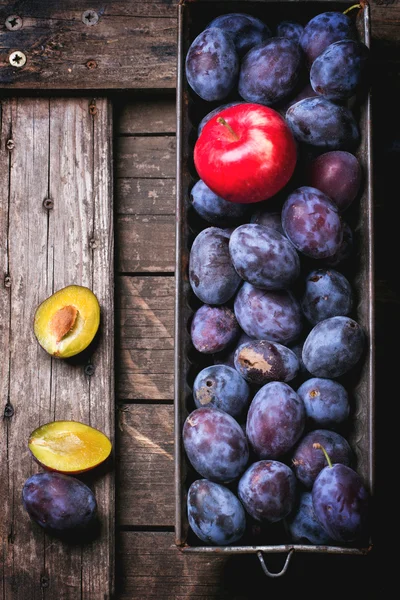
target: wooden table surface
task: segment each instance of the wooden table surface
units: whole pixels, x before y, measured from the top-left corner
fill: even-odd
[[[285,599],[300,593],[311,598],[391,598],[397,505],[392,484],[397,478],[397,456],[398,424],[395,417],[395,407],[398,403],[397,375],[400,326],[400,296],[398,288],[398,178],[400,150],[400,2],[396,0],[371,0],[373,65],[372,72],[376,297],[376,442],[375,546],[367,557],[295,555],[285,577],[274,579],[264,576],[256,556],[183,555],[174,545],[174,431],[173,408],[174,382],[173,354],[175,241],[175,149],[176,1],[99,2],[81,3],[98,10],[116,27],[128,27],[131,34],[128,44],[134,51],[133,59],[137,67],[137,80],[130,90],[111,94],[114,124],[115,304],[115,386],[116,406],[115,429],[116,550],[116,597],[120,600],[253,600],[278,594]],[[109,596],[87,594],[73,587],[60,573],[57,584],[42,589],[43,599],[106,600]],[[24,2],[0,2],[1,15],[23,12]],[[46,14],[39,14],[43,8],[38,5],[38,13],[26,17],[39,19],[43,28],[48,25]],[[53,6],[59,20],[63,20],[63,3],[56,1]],[[0,598],[9,600],[13,597],[3,584],[0,588]],[[101,79],[93,82],[93,88],[101,89]]]

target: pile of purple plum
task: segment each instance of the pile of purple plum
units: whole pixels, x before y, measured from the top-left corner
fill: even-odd
[[[359,128],[350,106],[365,81],[368,48],[358,40],[353,18],[346,14],[334,11],[319,14],[303,25],[293,21],[280,21],[274,33],[266,24],[249,14],[231,13],[215,18],[191,44],[186,59],[186,80],[196,95],[209,102],[223,102],[237,89],[240,102],[254,102],[270,106],[284,114],[298,144],[298,167],[287,187],[276,198],[254,204],[235,204],[217,196],[199,178],[190,191],[190,211],[199,224],[190,251],[188,274],[194,302],[190,328],[191,340],[200,365],[193,377],[193,398],[181,433],[191,479],[187,495],[187,514],[191,531],[202,543],[221,546],[243,541],[261,524],[268,544],[268,529],[280,523],[284,543],[348,545],[364,543],[368,534],[368,490],[356,469],[355,456],[347,438],[353,416],[351,393],[347,383],[361,365],[367,345],[367,333],[357,320],[357,298],[348,266],[357,254],[351,216],[363,191],[363,170],[356,155]],[[207,113],[198,124],[198,135],[209,118],[227,106],[223,104]]]

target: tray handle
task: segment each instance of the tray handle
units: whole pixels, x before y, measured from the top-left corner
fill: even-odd
[[[279,577],[285,574],[288,568],[290,561],[291,558],[294,552],[294,548],[291,548],[288,553],[283,567],[280,572],[273,573],[269,571],[265,563],[263,555],[261,551],[257,552],[257,555],[260,561],[261,566],[264,572],[268,577],[275,578]]]

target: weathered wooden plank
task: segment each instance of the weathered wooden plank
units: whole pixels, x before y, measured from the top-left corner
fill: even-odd
[[[152,133],[156,134],[175,133],[176,129],[176,115],[175,94],[164,95],[143,95],[137,96],[130,102],[123,101],[122,104],[116,103],[115,108],[118,116],[115,125],[119,135],[133,135],[143,133]]]
[[[22,27],[14,30],[3,29],[0,45],[0,87],[19,89],[103,89],[175,88],[176,71],[176,8],[167,3],[167,11],[160,9],[160,3],[149,3],[139,8],[140,3],[133,2],[130,15],[129,3],[121,3],[108,14],[103,5],[70,2],[38,3],[32,0],[19,5],[0,8],[0,18],[3,24],[8,15],[18,14],[22,20]],[[26,55],[26,64],[19,68],[9,63],[9,54],[17,49]],[[83,23],[82,16],[86,8],[90,20]],[[152,6],[156,7],[157,15],[152,16]]]
[[[175,154],[176,152],[176,141],[175,137],[167,136],[139,137],[133,136],[131,137],[118,137],[116,144],[116,168],[118,173],[118,177],[161,178],[175,178],[176,174]]]
[[[117,436],[118,440],[117,489],[117,520],[119,526],[174,526],[174,469],[173,438],[174,422],[172,405],[154,405],[122,405],[118,412]]]
[[[174,179],[159,179],[121,178],[116,181],[116,188],[115,209],[118,214],[145,215],[169,215],[174,214],[175,208],[175,195],[176,191]]]
[[[328,598],[340,597],[350,599],[360,594],[368,598],[390,597],[395,575],[385,570],[383,560],[380,568],[375,569],[372,554],[362,557],[346,556],[294,554],[285,574],[277,578],[266,577],[256,555],[222,556],[218,552],[193,555],[184,554],[174,546],[174,534],[167,532],[122,532],[118,537],[119,591],[119,600],[232,600],[252,600],[272,595],[287,598],[299,596],[298,590],[306,589],[311,580],[315,586],[324,587],[329,580]],[[272,573],[281,571],[286,555],[264,554],[265,563]],[[385,573],[385,577],[376,577],[377,573]]]
[[[2,172],[2,202],[9,188],[7,245],[9,270],[11,281],[9,310],[6,317],[9,321],[11,343],[7,357],[9,377],[7,394],[15,413],[3,426],[7,433],[0,442],[8,460],[0,492],[2,505],[9,506],[8,521],[1,524],[4,582],[2,588],[4,599],[58,598],[64,600],[83,598],[110,598],[113,592],[114,522],[114,478],[112,470],[90,482],[96,494],[102,527],[100,535],[87,545],[79,542],[71,546],[44,535],[42,530],[30,521],[21,504],[21,490],[25,479],[38,470],[27,449],[28,436],[36,426],[55,419],[72,419],[85,422],[104,431],[113,441],[114,433],[113,345],[113,249],[111,123],[111,106],[106,99],[97,100],[97,115],[89,114],[90,99],[20,99],[3,101],[2,148],[11,132],[14,145],[10,158],[10,169]],[[96,370],[92,378],[85,375],[83,365],[52,358],[39,347],[32,330],[33,315],[38,304],[53,292],[72,283],[85,285],[95,290],[102,308],[101,338],[91,358]],[[46,212],[42,202],[48,196],[54,201],[54,208]]]
[[[44,19],[63,19],[67,20],[80,21],[83,11],[93,9],[101,16],[127,16],[174,17],[176,14],[176,4],[175,0],[141,0],[138,2],[135,0],[107,0],[104,2],[98,2],[91,0],[54,0],[37,3],[30,1],[25,1],[23,6],[18,6],[22,3],[6,0],[0,0],[0,9],[5,15],[18,14],[27,18],[32,17]]]
[[[175,268],[175,219],[173,215],[145,216],[138,216],[120,215],[117,219],[116,227],[117,231],[117,268],[120,273],[147,272],[173,272]]]
[[[116,279],[116,326],[118,333],[116,340],[117,346],[117,397],[121,400],[173,400],[173,367],[174,277],[129,277],[123,276]]]

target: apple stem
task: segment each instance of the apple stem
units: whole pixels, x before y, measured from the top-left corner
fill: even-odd
[[[239,137],[229,124],[224,118],[220,117],[218,117],[217,120],[217,122],[223,125],[223,126],[227,128],[237,142],[240,138]]]
[[[331,469],[332,467],[332,463],[330,458],[325,448],[319,443],[314,443],[313,446],[313,448],[322,450],[328,463],[328,465]]]
[[[353,5],[352,6],[348,8],[344,11],[343,12],[344,15],[351,11],[352,10],[356,8],[362,9],[363,7],[364,2],[361,2],[361,3]]]

